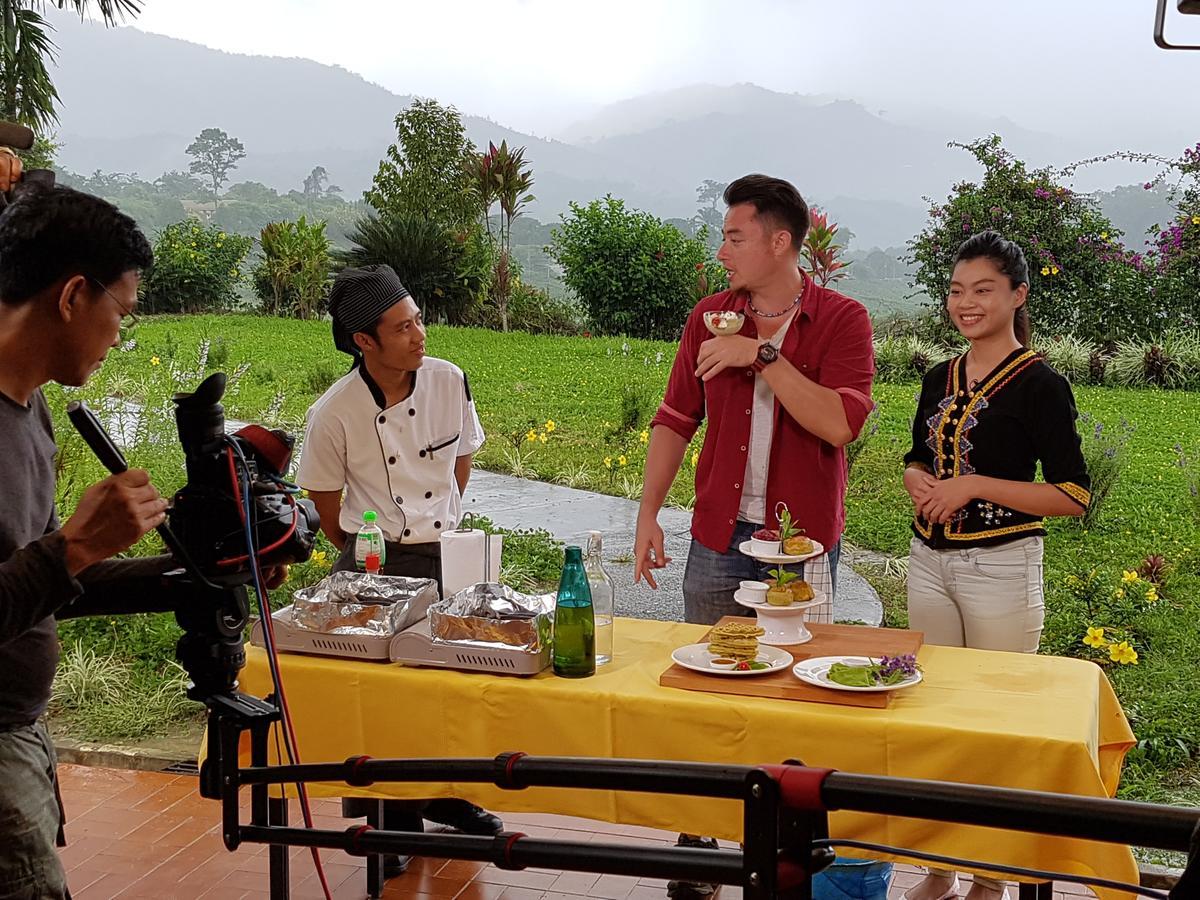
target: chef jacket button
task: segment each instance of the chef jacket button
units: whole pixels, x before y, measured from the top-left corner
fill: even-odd
[[[410,529],[405,528],[403,532],[403,537],[407,537],[411,535],[411,529]]]
[[[753,377],[754,373],[755,372],[751,369],[746,371],[746,375],[749,377]]]
[[[396,463],[396,459],[394,456],[390,456],[388,461],[389,465],[393,465]]]
[[[729,520],[729,524],[731,525],[735,524],[733,519]]]
[[[386,416],[381,415],[378,419],[379,424],[384,424],[386,421]]]
[[[419,456],[422,457],[422,458],[426,456],[426,450],[423,449],[419,451]]]
[[[747,447],[743,445],[742,447],[741,445],[741,451],[744,452],[747,450]]]
[[[747,415],[750,415],[752,411],[751,409],[746,409],[745,411]]]
[[[425,494],[425,498],[428,499],[432,498],[433,495],[431,491],[427,491]]]
[[[440,529],[442,527],[442,523],[439,521],[435,521],[434,526],[436,529]]]
[[[409,408],[408,413],[411,416],[415,416],[416,412],[415,408]]]
[[[735,489],[740,489],[740,483],[735,483],[734,486]]]
[[[395,501],[398,505],[402,505],[403,503],[403,498],[399,496],[395,496]]]

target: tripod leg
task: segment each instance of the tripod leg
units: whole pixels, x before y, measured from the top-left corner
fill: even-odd
[[[271,900],[287,900],[290,896],[290,869],[289,846],[272,844],[269,850],[269,879]],[[284,798],[269,798],[268,804],[269,825],[286,825],[288,821],[288,800]]]
[[[377,900],[381,897],[384,883],[384,859],[382,854],[368,854],[366,858],[367,880],[367,893],[369,900]],[[367,818],[367,824],[375,829],[383,828],[383,818],[384,800],[370,803]]]

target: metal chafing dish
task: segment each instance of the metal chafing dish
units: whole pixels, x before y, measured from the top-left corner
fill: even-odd
[[[357,659],[400,662],[404,664],[532,676],[549,665],[554,595],[525,595],[497,583],[478,583],[443,601],[439,600],[435,581],[353,573],[336,573],[313,587],[296,592],[293,604],[272,614],[278,650]],[[261,622],[254,625],[250,641],[259,647],[264,645]]]

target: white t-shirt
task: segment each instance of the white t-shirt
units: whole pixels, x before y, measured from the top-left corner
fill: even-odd
[[[386,540],[407,543],[437,542],[442,532],[457,527],[463,507],[454,474],[456,458],[476,452],[485,439],[464,372],[448,361],[426,356],[408,398],[388,408],[382,408],[382,394],[372,389],[366,369],[356,368],[330,387],[308,410],[308,424],[298,466],[297,483],[307,491],[345,491],[339,523],[341,529],[352,536],[360,529],[364,510],[375,509]]]
[[[766,524],[766,494],[771,443],[773,438],[775,395],[761,373],[755,373],[750,439],[738,517],[742,521],[758,524]],[[777,348],[781,347],[786,333],[795,315],[794,309],[778,330],[767,342]]]

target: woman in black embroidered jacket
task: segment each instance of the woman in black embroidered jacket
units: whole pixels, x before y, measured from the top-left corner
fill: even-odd
[[[946,308],[952,322],[971,345],[965,354],[932,368],[925,376],[913,428],[913,444],[905,459],[904,484],[915,508],[908,578],[909,627],[924,632],[926,643],[1032,653],[1038,650],[1044,615],[1042,573],[1044,516],[1083,514],[1090,501],[1090,483],[1075,425],[1076,409],[1069,383],[1027,347],[1030,327],[1027,314],[1028,266],[1020,247],[989,230],[967,239],[957,254]],[[955,873],[931,870],[928,877],[905,895],[910,900],[937,900],[958,895]],[[967,900],[989,900],[1008,896],[1001,883],[977,877]],[[1039,461],[1045,483],[1034,482]]]

